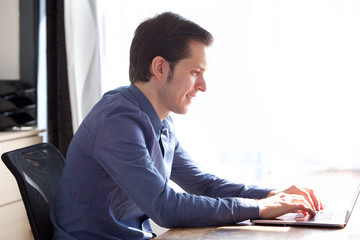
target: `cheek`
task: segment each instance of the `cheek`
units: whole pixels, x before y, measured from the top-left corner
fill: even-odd
[[[193,88],[196,82],[197,78],[196,76],[190,75],[191,76],[187,76],[186,81],[186,88],[190,89]]]
[[[183,74],[185,75],[175,75],[172,82],[171,90],[173,94],[178,95],[182,95],[182,96],[193,89],[197,79],[195,76],[187,74]]]

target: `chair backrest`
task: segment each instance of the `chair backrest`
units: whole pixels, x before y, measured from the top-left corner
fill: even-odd
[[[47,240],[52,238],[53,234],[53,228],[49,216],[49,207],[59,183],[60,178],[64,167],[65,161],[61,153],[52,145],[48,143],[42,143],[27,147],[4,153],[1,157],[4,163],[14,176],[16,180],[24,203],[28,218],[35,240]]]

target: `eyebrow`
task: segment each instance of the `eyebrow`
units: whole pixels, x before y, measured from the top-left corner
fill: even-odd
[[[207,67],[204,67],[200,65],[196,65],[192,67],[195,68],[199,68],[199,69],[204,71],[207,70]]]

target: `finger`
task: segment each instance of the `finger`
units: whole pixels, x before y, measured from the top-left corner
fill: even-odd
[[[312,189],[303,188],[311,195],[309,196],[311,197],[313,204],[314,202],[315,208],[318,212],[319,211],[324,209],[324,207],[320,199],[315,193]]]
[[[316,213],[313,209],[309,208],[304,208],[306,209],[302,210],[304,212],[305,210],[305,213],[309,213],[307,214],[303,214],[306,216],[309,214],[311,218],[312,216],[313,218],[316,214]]]
[[[305,216],[307,216],[309,214],[305,211],[301,210],[301,213]]]
[[[298,206],[301,211],[305,216],[310,215],[310,217],[314,217],[316,214],[316,213],[309,205],[305,203],[306,204],[301,204]]]
[[[318,209],[319,205],[317,205],[318,203],[316,197],[314,200],[313,197],[311,194],[313,194],[313,191],[309,189],[303,188],[299,188],[300,193],[307,201],[311,207],[314,211]]]
[[[319,211],[323,209],[324,209],[319,197],[318,197],[312,189],[304,188],[300,188],[300,191],[303,191],[303,194],[310,203],[311,203],[313,210]]]
[[[309,214],[312,217],[314,217],[316,214],[315,210],[313,207],[305,197],[301,195],[293,195],[292,203],[296,209],[296,210],[300,210],[305,216]],[[306,214],[307,212],[308,214]]]

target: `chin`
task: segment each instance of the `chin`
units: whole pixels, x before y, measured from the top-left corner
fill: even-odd
[[[177,109],[176,111],[172,111],[177,114],[182,114],[183,115],[187,113],[188,112],[188,108],[184,108],[182,109]]]

